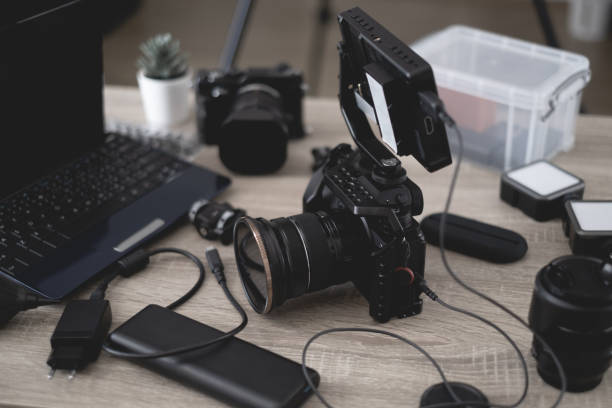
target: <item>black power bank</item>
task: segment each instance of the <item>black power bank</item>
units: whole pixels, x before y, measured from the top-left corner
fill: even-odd
[[[137,360],[142,365],[154,371],[212,396],[234,406],[252,408],[269,408],[296,407],[302,404],[312,392],[302,374],[301,365],[279,355],[237,338],[233,338],[203,349],[164,358]],[[203,342],[216,338],[225,333],[158,305],[149,305],[111,333],[110,340],[114,346],[125,351],[140,353],[152,353]],[[316,386],[319,382],[319,376],[316,371],[309,369],[310,378]]]

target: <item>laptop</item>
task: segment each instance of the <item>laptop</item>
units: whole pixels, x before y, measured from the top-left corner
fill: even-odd
[[[160,234],[186,214],[191,204],[201,198],[211,199],[229,186],[230,179],[123,136],[104,132],[102,52],[101,32],[98,26],[98,1],[79,0],[3,1],[0,7],[0,159],[0,275],[49,298],[61,299],[126,254]]]

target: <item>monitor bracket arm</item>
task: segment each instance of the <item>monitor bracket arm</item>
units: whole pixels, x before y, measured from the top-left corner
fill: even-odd
[[[340,60],[340,70],[339,81],[340,85],[339,94],[340,105],[342,114],[353,139],[359,149],[369,157],[376,167],[386,172],[395,173],[401,165],[400,161],[390,150],[386,148],[381,140],[375,135],[365,114],[359,107],[355,98],[355,92],[359,92],[360,88],[358,77],[353,71],[349,61],[349,56],[343,42],[338,43],[338,49]]]

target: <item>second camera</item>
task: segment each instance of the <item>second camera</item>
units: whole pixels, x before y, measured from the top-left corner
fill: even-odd
[[[231,72],[200,70],[196,79],[196,95],[198,132],[202,141],[206,144],[218,144],[220,157],[225,166],[238,173],[247,174],[262,174],[271,173],[280,169],[286,160],[288,139],[303,138],[302,101],[305,90],[302,73],[283,63],[273,68],[255,69]]]

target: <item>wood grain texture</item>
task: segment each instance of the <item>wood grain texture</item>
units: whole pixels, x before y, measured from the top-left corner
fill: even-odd
[[[422,315],[378,325],[369,316],[366,302],[349,283],[291,301],[268,316],[260,316],[252,311],[242,293],[231,248],[219,246],[227,271],[229,285],[249,314],[250,323],[240,337],[299,362],[305,341],[318,330],[342,326],[383,327],[417,342],[439,360],[450,379],[475,384],[496,403],[510,403],[520,395],[522,380],[518,360],[508,344],[488,327],[426,301]],[[105,355],[70,381],[59,371],[53,380],[47,380],[46,359],[50,350],[48,339],[62,311],[62,305],[19,314],[0,334],[0,405],[24,407],[77,407],[224,406],[211,398],[166,379],[134,364]],[[416,406],[423,390],[440,380],[432,366],[413,350],[391,339],[363,334],[334,334],[319,340],[312,347],[308,363],[322,374],[321,390],[333,405],[345,407],[380,406]],[[498,199],[499,173],[467,163],[462,168],[452,208],[454,212],[512,229],[524,235],[530,245],[527,256],[519,262],[509,265],[494,265],[451,253],[448,259],[464,279],[526,317],[535,274],[547,262],[570,251],[559,221],[536,223]],[[333,145],[350,139],[335,99],[311,99],[306,101],[306,120],[313,132],[303,140],[291,142],[288,163],[277,175],[265,177],[246,177],[229,174],[219,161],[216,148],[207,146],[197,157],[196,162],[233,178],[233,186],[220,198],[247,210],[250,215],[269,218],[294,214],[301,212],[301,197],[310,176],[310,149],[315,146]],[[184,292],[196,278],[196,272],[190,263],[178,256],[163,255],[155,258],[147,271],[128,279],[120,279],[112,284],[108,293],[112,306],[115,327],[150,303],[167,304]],[[612,148],[612,118],[585,116],[578,119],[576,148],[555,158],[556,163],[585,179],[587,198],[611,198],[610,184]],[[426,270],[430,285],[445,301],[483,314],[507,330],[527,356],[530,368],[530,392],[524,407],[549,407],[556,396],[556,390],[543,384],[536,372],[534,361],[529,355],[531,335],[500,311],[460,289],[443,270],[437,248],[428,248]],[[198,296],[179,309],[181,313],[221,329],[229,329],[239,322],[239,318],[210,274]],[[403,160],[409,175],[424,191],[426,214],[441,210],[447,193],[451,168],[430,175],[411,158]],[[107,115],[112,118],[140,122],[143,117],[137,91],[133,88],[110,87],[106,93]],[[567,395],[562,407],[608,408],[612,399],[612,374],[608,373],[602,385],[588,393]],[[203,241],[189,225],[182,225],[153,246],[174,246],[190,250],[203,257],[209,242]],[[82,298],[89,293],[90,286],[75,295]],[[306,406],[321,406],[317,399],[311,399]]]

